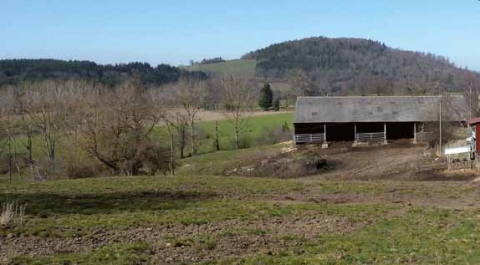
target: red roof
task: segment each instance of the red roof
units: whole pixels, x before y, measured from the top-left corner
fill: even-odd
[[[470,125],[474,125],[480,123],[480,117],[476,117],[474,118],[473,118],[469,120],[468,119],[468,124]]]

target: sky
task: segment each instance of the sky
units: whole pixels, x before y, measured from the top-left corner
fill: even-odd
[[[246,53],[278,42],[315,36],[366,38],[383,42],[389,47],[432,53],[447,57],[458,66],[480,71],[480,1],[474,0],[314,0],[129,0],[0,0],[0,59],[27,58],[47,58],[81,60],[90,60],[99,63],[123,63],[135,61],[148,62],[154,66],[161,63],[176,65],[186,65],[191,60],[216,57],[235,59]]]

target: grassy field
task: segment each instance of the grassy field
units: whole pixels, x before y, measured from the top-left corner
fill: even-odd
[[[166,264],[187,263],[210,264],[339,264],[405,263],[428,264],[478,264],[480,260],[476,250],[480,240],[479,210],[474,207],[463,209],[422,205],[421,200],[457,200],[451,196],[474,195],[476,190],[468,184],[435,183],[347,182],[326,181],[306,184],[298,181],[255,178],[197,176],[170,177],[103,178],[14,185],[0,188],[0,201],[14,200],[21,204],[27,204],[26,221],[23,225],[3,226],[0,230],[0,262],[14,264]],[[417,199],[412,203],[401,203],[391,200],[382,201],[377,198],[388,198],[393,193],[398,197]],[[359,200],[354,203],[338,202],[334,198],[353,196]]]
[[[270,130],[281,129],[283,125],[287,126],[291,129],[293,118],[293,113],[285,113],[283,114],[265,116],[253,117],[249,120],[243,137],[244,141],[247,146],[258,146],[258,144],[254,143],[262,138],[268,137],[268,131]],[[220,139],[220,145],[223,150],[233,149],[234,137],[234,127],[232,121],[228,120],[222,120],[218,122]],[[213,146],[214,142],[215,122],[209,121],[211,122],[203,122],[198,124],[198,126],[206,135],[211,136],[207,139],[202,144],[208,151],[208,147]]]
[[[212,73],[220,75],[226,75],[231,74],[239,76],[253,76],[255,73],[255,67],[256,63],[255,60],[247,60],[238,59],[234,60],[231,60],[219,63],[206,64],[202,64],[191,66],[185,67],[186,69],[194,71],[197,70],[209,73]]]
[[[272,134],[276,131],[281,131],[283,126],[285,125],[292,129],[293,113],[283,113],[272,115],[251,117],[248,122],[245,131],[241,137],[241,143],[247,147],[269,144],[269,141],[274,140]],[[212,153],[215,149],[215,121],[206,121],[197,123],[197,128],[199,129],[200,139],[201,137],[198,148],[198,154]],[[219,140],[221,150],[230,150],[234,149],[234,127],[232,121],[228,120],[218,120],[219,132]],[[166,137],[167,137],[167,132],[165,128],[159,128],[159,133]]]
[[[480,264],[477,248],[480,241],[480,215],[478,183],[466,181],[390,181],[386,173],[375,181],[347,180],[347,176],[342,176],[342,180],[326,180],[316,176],[288,180],[258,177],[215,176],[226,164],[244,157],[254,157],[260,153],[279,152],[286,145],[267,145],[241,150],[228,150],[196,156],[182,160],[176,176],[98,178],[27,183],[16,180],[11,186],[0,177],[0,206],[8,202],[27,207],[23,219],[0,226],[0,264],[401,264]],[[413,160],[424,156],[422,146],[407,147],[391,143],[388,147],[358,149],[349,154],[346,147],[320,149],[328,159],[337,156],[362,158],[349,162],[344,158],[344,172],[351,174],[372,174],[365,169],[378,168],[379,155],[389,159],[415,150],[418,154],[411,154]],[[264,136],[266,128],[274,128],[292,119],[291,113],[252,118],[250,134],[252,138]],[[208,135],[214,132],[214,122],[204,122],[198,124]],[[402,173],[401,169],[386,168],[384,172],[397,176]],[[229,134],[228,121],[220,121],[223,134]],[[412,171],[410,162],[399,161],[401,168]],[[226,146],[229,141],[224,135],[221,142]]]

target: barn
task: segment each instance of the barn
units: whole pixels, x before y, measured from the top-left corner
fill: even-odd
[[[463,96],[356,96],[352,97],[297,97],[294,122],[294,144],[317,143],[340,141],[371,142],[381,142],[386,143],[390,140],[409,138],[415,141],[427,137],[430,133],[425,130],[425,124],[438,122],[441,115],[443,121],[464,122],[468,116],[468,106]]]

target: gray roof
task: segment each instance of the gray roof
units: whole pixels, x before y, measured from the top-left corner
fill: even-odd
[[[294,123],[331,123],[354,122],[419,122],[438,121],[441,96],[356,96],[352,97],[297,97]],[[444,118],[453,121],[463,121],[467,119],[468,115],[468,106],[463,96],[453,96],[449,95],[443,97],[442,105]]]

